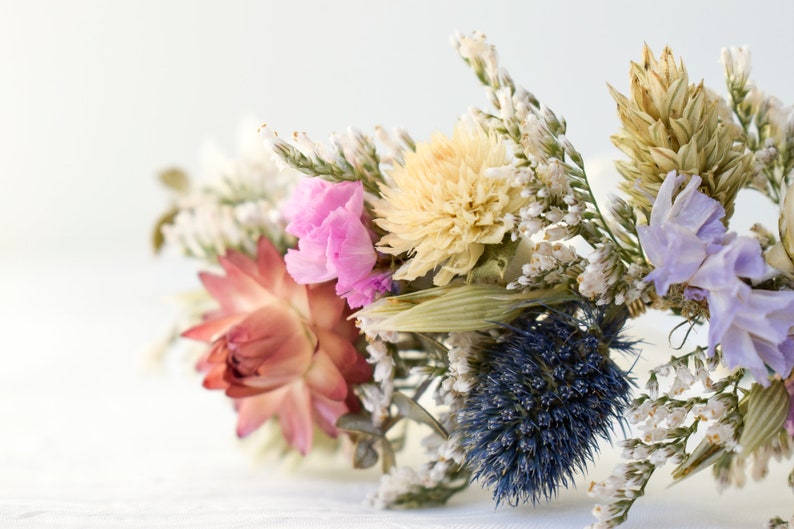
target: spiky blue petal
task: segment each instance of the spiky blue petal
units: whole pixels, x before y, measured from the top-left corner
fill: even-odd
[[[473,470],[475,479],[491,489],[496,503],[506,502],[512,505],[554,497],[560,488],[573,484],[574,473],[585,470],[586,463],[593,460],[599,438],[609,439],[614,419],[620,416],[630,400],[630,384],[625,373],[608,358],[609,349],[630,350],[633,345],[618,338],[625,318],[605,318],[603,312],[579,303],[575,310],[566,312],[550,310],[527,314],[513,322],[511,334],[487,353],[480,370],[478,383],[468,396],[459,418],[468,465]]]

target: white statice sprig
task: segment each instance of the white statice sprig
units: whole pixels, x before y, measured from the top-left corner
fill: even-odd
[[[644,494],[646,485],[655,471],[669,462],[676,466],[672,475],[677,481],[708,466],[718,457],[728,458],[737,451],[742,421],[737,395],[739,382],[743,374],[740,370],[716,381],[712,380],[717,363],[706,357],[704,350],[698,348],[691,353],[676,357],[652,370],[646,388],[647,392],[635,399],[625,416],[637,436],[622,441],[624,463],[619,464],[605,481],[592,483],[589,492],[599,502],[593,512],[598,521],[589,528],[602,529],[616,527],[625,521],[633,504]],[[692,449],[689,442],[699,430],[704,436],[703,440]],[[660,378],[664,381],[664,392],[660,387]]]
[[[608,241],[592,252],[587,259],[587,263],[582,272],[577,278],[579,291],[583,296],[596,300],[597,305],[604,305],[612,303],[630,305],[637,301],[648,302],[646,284],[643,280],[647,273],[647,269],[639,264],[632,262],[628,266],[620,259],[620,253],[612,242]]]
[[[328,145],[314,142],[304,132],[294,132],[290,141],[286,141],[264,125],[261,130],[266,143],[270,145],[285,164],[311,177],[320,177],[332,182],[353,181],[360,181],[368,193],[378,196],[380,184],[386,180],[381,165],[390,164],[399,159],[399,155],[392,152],[406,148],[411,149],[416,145],[407,133],[400,131],[391,136],[380,130],[376,131],[377,135],[386,139],[387,151],[393,153],[382,160],[376,145],[372,139],[361,132],[351,128],[345,134],[332,134]],[[390,145],[395,149],[387,149]]]
[[[433,430],[422,442],[428,454],[428,460],[416,470],[405,467],[394,468],[382,477],[379,488],[369,499],[374,505],[383,508],[411,507],[443,504],[454,494],[467,486],[471,475],[465,464],[466,454],[462,446],[458,426],[458,415],[469,392],[475,386],[482,346],[498,338],[499,333],[495,331],[490,333],[468,332],[451,332],[442,345],[447,348],[448,364],[445,372],[437,381],[434,392],[435,401],[438,408],[436,415],[441,426],[451,434],[445,437]],[[414,371],[427,371],[422,369]]]
[[[521,275],[507,285],[507,289],[543,289],[562,284],[575,285],[587,262],[585,258],[581,257],[572,246],[559,242],[540,241],[536,243],[530,243],[531,247],[528,260],[521,266]]]
[[[750,51],[746,48],[731,47],[722,50],[722,59],[731,108],[744,133],[743,140],[747,149],[755,155],[754,177],[748,180],[748,184],[760,190],[776,203],[780,203],[790,182],[790,175],[794,167],[794,108],[783,104],[778,98],[768,95],[761,90],[750,80],[751,62]]]
[[[566,123],[528,91],[516,85],[507,71],[499,67],[497,53],[482,33],[476,32],[471,35],[456,35],[452,43],[486,88],[486,93],[495,109],[495,114],[482,113],[482,118],[487,125],[503,135],[513,143],[517,166],[524,168],[529,180],[525,184],[529,194],[548,200],[543,209],[532,208],[527,212],[536,213],[525,220],[531,225],[537,225],[529,221],[533,218],[543,218],[543,213],[556,206],[570,214],[562,225],[569,232],[567,236],[582,235],[591,245],[598,245],[606,238],[614,238],[598,207],[590,188],[584,168],[583,158],[566,136]],[[547,225],[560,223],[548,220]]]
[[[513,173],[528,200],[528,204],[521,209],[517,233],[526,238],[538,236],[547,241],[568,240],[579,235],[594,248],[614,253],[615,268],[620,276],[645,275],[647,270],[634,232],[616,235],[627,222],[612,222],[603,215],[591,189],[584,166],[583,158],[566,136],[566,123],[528,91],[516,85],[508,73],[499,67],[497,53],[480,32],[467,36],[459,35],[454,38],[453,43],[461,56],[469,65],[486,88],[486,92],[495,111],[492,115],[482,111],[479,118],[485,126],[502,134],[513,146]],[[603,305],[617,300],[627,303],[638,299],[644,286],[635,281],[626,290],[621,282],[612,282],[606,291],[586,288],[601,270],[592,270],[592,277],[581,278],[586,287],[581,293]]]
[[[218,256],[232,249],[255,256],[257,240],[264,235],[283,250],[292,243],[291,238],[284,230],[286,224],[281,211],[283,203],[289,195],[300,176],[295,170],[278,166],[272,150],[258,140],[256,130],[252,128],[244,141],[239,156],[231,158],[216,152],[206,164],[203,186],[192,190],[184,174],[181,179],[185,183],[176,187],[175,202],[172,208],[157,225],[156,232],[162,235],[161,246],[173,248],[185,255],[215,264]],[[161,174],[161,180],[166,180],[166,176],[177,174],[173,169]]]

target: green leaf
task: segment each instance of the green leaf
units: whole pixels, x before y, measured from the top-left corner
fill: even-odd
[[[449,436],[444,428],[431,414],[415,401],[407,396],[399,392],[394,392],[392,396],[392,401],[397,407],[400,413],[406,417],[420,423],[426,424],[446,440]]]
[[[352,317],[359,318],[370,318],[372,328],[381,331],[414,332],[444,332],[482,330],[498,327],[500,323],[508,323],[522,312],[523,308],[533,305],[554,303],[572,299],[571,294],[564,290],[564,286],[558,288],[525,292],[508,291],[500,285],[477,284],[465,284],[430,288],[417,292],[383,298],[356,312]]]
[[[372,446],[372,438],[362,438],[361,438],[356,441],[354,450],[353,463],[354,468],[360,469],[369,468],[375,465],[378,460],[378,454]]]
[[[358,414],[349,413],[341,416],[336,422],[336,427],[341,430],[354,433],[363,434],[368,436],[383,437],[383,432],[373,424],[370,418],[366,416]]]
[[[716,444],[704,439],[693,451],[686,460],[673,470],[672,475],[675,483],[702,470],[710,466],[721,457],[727,453],[723,446]]]
[[[468,282],[480,283],[487,282],[502,282],[504,278],[504,274],[519,246],[520,240],[512,241],[508,236],[504,243],[496,245],[488,245],[483,254],[478,261],[477,265],[470,271],[467,278]]]
[[[783,380],[774,380],[768,387],[764,387],[757,383],[753,384],[748,397],[747,411],[744,415],[744,427],[739,442],[743,449],[743,453],[748,455],[767,443],[777,436],[785,423],[789,410],[789,396]]]

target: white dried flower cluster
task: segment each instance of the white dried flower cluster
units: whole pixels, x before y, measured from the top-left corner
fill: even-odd
[[[473,68],[477,68],[487,72],[490,77],[496,77],[499,67],[497,53],[495,47],[487,43],[486,36],[482,33],[478,31],[470,35],[455,34],[452,38],[452,44],[462,58],[471,64]]]
[[[376,338],[371,340],[366,347],[368,362],[374,365],[373,376],[374,383],[363,384],[359,386],[362,405],[371,414],[373,425],[380,426],[389,416],[389,410],[394,389],[394,360],[389,350],[387,343],[381,339]]]
[[[573,281],[583,270],[586,260],[577,254],[576,250],[571,246],[559,242],[553,243],[546,241],[541,241],[533,244],[529,261],[522,265],[520,276],[507,285],[507,289],[534,288],[547,288]]]
[[[709,423],[705,433],[705,439],[712,444],[723,448],[728,451],[736,450],[739,445],[738,428],[741,423],[741,417],[737,412],[737,404],[734,395],[721,393],[713,396],[703,405],[694,407],[693,412],[700,420]]]
[[[747,471],[749,466],[749,475],[754,481],[759,481],[765,478],[769,471],[769,462],[773,459],[778,462],[791,458],[793,451],[791,436],[782,434],[759,447],[749,454],[740,453],[731,459],[730,464],[716,473],[718,489],[721,491],[730,486],[743,487],[747,481]],[[794,491],[794,471],[789,477],[790,485]]]
[[[483,34],[477,33],[470,36],[456,36],[454,42],[460,54],[469,64],[485,85],[487,94],[497,112],[493,115],[486,114],[479,116],[487,128],[504,130],[504,134],[513,144],[514,156],[512,172],[516,184],[521,186],[530,203],[520,211],[517,234],[528,238],[540,234],[544,240],[554,241],[572,238],[582,232],[593,233],[598,230],[583,225],[590,200],[579,186],[572,184],[583,181],[584,176],[581,156],[565,135],[565,122],[544,106],[529,92],[515,84],[507,72],[499,68],[497,56],[492,46],[488,45]],[[568,163],[567,158],[574,161],[575,167]]]
[[[465,398],[476,382],[476,364],[481,344],[495,337],[475,332],[453,332],[445,339],[444,344],[448,349],[449,368],[446,375],[435,388],[434,395],[436,403],[445,410],[437,415],[439,421],[446,431],[453,432],[446,440],[436,433],[429,434],[422,443],[430,459],[417,470],[404,467],[394,469],[382,477],[379,488],[370,498],[372,504],[380,508],[387,508],[412,502],[435,489],[447,487],[458,478],[464,465],[466,454],[462,446],[457,421],[458,414],[464,403]]]
[[[674,357],[668,362],[652,369],[647,387],[651,399],[658,399],[658,377],[673,377],[669,388],[664,394],[672,396],[679,396],[692,387],[695,382],[699,382],[705,390],[710,390],[714,384],[710,376],[719,365],[719,360],[717,356],[708,357],[703,349],[699,348],[692,353],[679,357]]]
[[[278,244],[285,236],[284,229],[285,223],[281,211],[282,204],[300,177],[296,171],[279,166],[271,149],[258,142],[256,146],[245,148],[238,158],[228,158],[218,155],[212,166],[207,168],[205,179],[210,184],[202,189],[179,197],[176,206],[177,211],[172,222],[162,225],[162,231],[166,244],[187,255],[214,263],[217,257],[230,249],[236,249],[252,255],[256,253],[256,244],[260,236],[267,236]]]
[[[384,177],[381,168],[382,162],[375,145],[371,139],[360,131],[350,128],[343,134],[334,133],[330,136],[328,144],[313,142],[305,132],[294,132],[290,141],[286,141],[264,125],[260,130],[265,143],[273,149],[285,164],[312,176],[321,177],[333,182],[346,181],[360,181],[367,192],[378,194],[379,186]],[[398,132],[397,136],[399,141],[409,148],[414,144],[407,134]],[[394,160],[391,156],[389,163]]]
[[[415,142],[405,130],[401,129],[396,129],[390,132],[379,126],[375,126],[375,137],[382,147],[379,149],[381,165],[386,167],[390,167],[398,164],[402,165],[404,162],[404,154],[407,149],[413,150],[415,146]]]
[[[781,198],[780,181],[788,181],[788,176],[794,166],[794,108],[786,105],[776,97],[767,95],[749,79],[751,68],[750,51],[745,48],[730,47],[722,50],[722,61],[733,112],[738,119],[745,132],[744,139],[748,148],[754,155],[754,168],[749,184],[763,191],[774,200]]]
[[[627,412],[627,419],[630,424],[634,425],[641,434],[638,441],[649,445],[654,443],[658,443],[665,440],[669,430],[680,427],[687,419],[691,405],[685,401],[669,400],[663,398],[658,400],[646,399],[638,399]],[[658,448],[665,447],[647,447],[647,454],[637,450],[639,445],[626,445],[630,449],[624,450],[624,456],[629,459],[644,459],[648,457]]]
[[[716,359],[707,357],[702,349],[698,348],[693,352],[673,359],[669,362],[653,369],[647,387],[648,392],[636,399],[626,413],[626,418],[639,435],[618,443],[623,448],[622,457],[627,461],[616,467],[612,475],[604,481],[591,484],[589,494],[599,500],[593,512],[597,520],[589,529],[603,529],[615,527],[624,522],[634,501],[644,494],[645,486],[654,471],[668,463],[678,465],[679,478],[697,470],[702,457],[686,451],[689,439],[703,422],[707,424],[704,443],[711,442],[725,454],[729,454],[738,446],[737,427],[741,421],[735,394],[715,390],[721,386],[710,379],[718,364]],[[683,398],[699,382],[703,390],[714,392],[710,398],[705,399],[699,394],[690,398]],[[660,393],[659,377],[664,379],[666,391]],[[720,380],[723,389],[728,386],[725,380]],[[682,469],[681,465],[690,465],[694,466]]]
[[[656,467],[648,462],[638,461],[618,465],[611,476],[601,482],[591,482],[587,493],[602,503],[596,504],[592,512],[597,521],[586,529],[609,529],[617,526],[624,522],[629,509],[635,500],[644,494],[644,489]]]
[[[477,383],[477,372],[473,362],[477,360],[479,347],[483,341],[482,334],[474,332],[451,332],[445,342],[448,349],[448,359],[449,363],[448,372],[441,382],[436,393],[443,396],[437,399],[438,403],[451,407],[457,403],[456,398],[465,397]]]
[[[721,58],[729,88],[734,87],[742,89],[747,85],[751,68],[751,57],[750,50],[745,47],[737,47],[733,46],[731,47],[723,48],[721,52]]]
[[[178,249],[185,255],[213,262],[228,249],[238,249],[250,254],[256,254],[256,242],[261,235],[278,233],[279,219],[267,214],[269,205],[264,201],[234,205],[218,203],[215,197],[208,195],[199,197],[194,197],[190,202],[184,201],[177,206],[181,209],[171,224],[163,225],[162,232],[167,245]]]
[[[450,486],[456,486],[450,483],[458,478],[465,458],[465,454],[461,447],[460,441],[454,435],[439,444],[439,436],[432,436],[434,442],[430,447],[434,453],[432,459],[417,470],[410,467],[395,467],[381,477],[378,489],[369,496],[369,503],[378,508],[389,508],[401,505],[421,504],[424,496],[434,489]],[[455,416],[452,414],[447,417]]]
[[[382,475],[379,482],[379,486],[377,490],[369,496],[368,500],[375,508],[384,509],[392,507],[396,505],[399,499],[407,493],[417,490],[423,486],[423,482],[416,470],[410,467],[394,467],[389,472]]]
[[[637,300],[648,302],[647,285],[643,280],[647,272],[638,265],[633,263],[628,266],[624,264],[618,251],[613,243],[607,242],[589,254],[588,263],[577,279],[579,292],[584,296],[595,301],[597,305],[606,305],[612,303],[618,305],[631,303]]]
[[[530,238],[542,232],[542,238],[551,241],[569,239],[576,235],[584,212],[586,208],[570,185],[564,164],[560,160],[551,158],[547,163],[538,163],[534,168],[515,173],[523,180],[519,182],[523,188],[522,193],[528,200],[528,204],[520,210],[518,231],[523,237]]]

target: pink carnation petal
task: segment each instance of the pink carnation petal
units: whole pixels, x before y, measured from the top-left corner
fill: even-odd
[[[328,248],[327,257],[330,264],[336,272],[343,289],[347,289],[352,284],[369,274],[376,262],[377,258],[369,231],[361,222],[360,215],[354,215],[347,211],[339,209],[333,212],[326,218],[323,224],[327,227],[325,232],[328,239]]]
[[[307,239],[301,239],[298,250],[290,249],[284,257],[287,269],[292,278],[299,284],[306,284],[319,283],[333,279],[336,275],[335,270],[331,270],[327,267],[326,258],[325,246]]]

